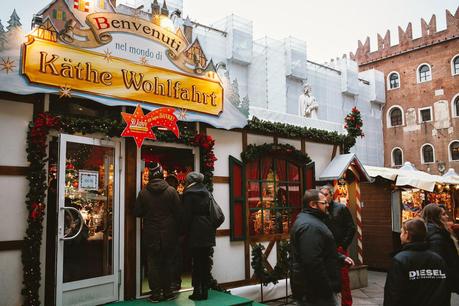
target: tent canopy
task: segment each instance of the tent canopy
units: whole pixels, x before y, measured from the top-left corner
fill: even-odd
[[[358,173],[360,182],[372,182],[373,180],[369,175],[357,157],[355,153],[349,153],[336,156],[328,165],[318,178],[318,181],[328,181],[341,179],[350,166],[354,167]]]
[[[376,177],[378,176],[395,182],[397,186],[409,186],[425,190],[431,192],[435,189],[435,184],[459,184],[459,181],[452,177],[434,175],[421,171],[417,170],[413,167],[404,167],[400,169],[389,168],[370,166],[364,166],[365,169],[371,177]]]

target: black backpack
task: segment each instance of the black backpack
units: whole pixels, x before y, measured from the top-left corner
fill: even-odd
[[[221,208],[216,201],[211,193],[209,191],[209,212],[210,220],[214,227],[217,228],[224,222],[225,218]]]

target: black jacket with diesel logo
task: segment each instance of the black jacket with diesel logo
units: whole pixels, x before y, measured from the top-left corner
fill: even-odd
[[[428,249],[428,244],[423,242],[416,242],[404,245],[401,250],[393,258],[393,265],[387,276],[384,291],[384,306],[440,306],[449,305],[449,295],[446,280],[446,268],[445,263],[441,257]]]

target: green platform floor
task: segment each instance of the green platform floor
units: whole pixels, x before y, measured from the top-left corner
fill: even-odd
[[[152,303],[145,299],[126,301],[118,302],[109,304],[107,305],[120,306],[141,306],[146,305],[153,306],[151,305],[166,306],[195,306],[193,305],[202,306],[259,306],[264,305],[239,296],[232,295],[213,290],[209,290],[208,296],[208,300],[199,301],[195,301],[188,299],[188,296],[192,294],[192,291],[181,292],[175,300],[156,303]]]

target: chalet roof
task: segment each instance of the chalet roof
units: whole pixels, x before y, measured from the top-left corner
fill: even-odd
[[[359,176],[360,182],[372,182],[373,180],[368,174],[360,161],[357,157],[355,153],[349,153],[336,156],[328,165],[318,178],[318,181],[329,181],[334,180],[341,179],[350,166],[353,165],[358,172]]]

